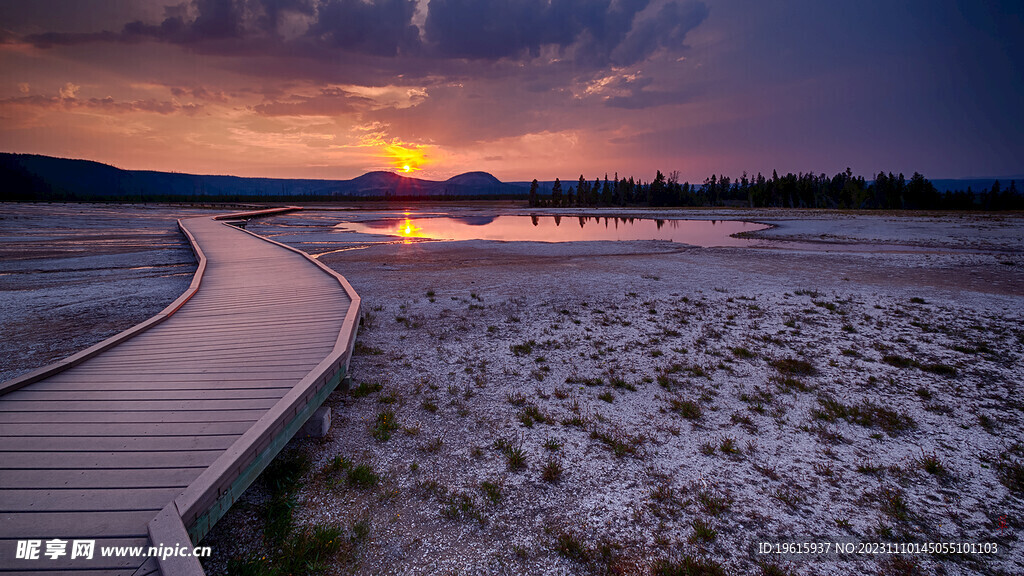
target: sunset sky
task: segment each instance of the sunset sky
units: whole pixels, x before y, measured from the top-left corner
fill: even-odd
[[[0,15],[0,150],[96,160],[131,169],[279,177],[350,178],[371,170],[392,170],[438,180],[471,170],[485,170],[506,181],[620,173],[649,179],[657,168],[699,182],[709,174],[784,171],[922,172],[933,179],[1024,175],[1024,5],[1020,2],[851,0],[764,2],[732,0],[193,0],[175,4],[175,0],[1,0]]]

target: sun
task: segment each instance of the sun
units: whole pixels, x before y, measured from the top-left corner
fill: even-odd
[[[391,144],[382,149],[382,156],[390,163],[394,170],[406,174],[408,174],[422,170],[424,166],[430,163],[426,155],[426,150],[424,146],[418,145],[407,145]]]

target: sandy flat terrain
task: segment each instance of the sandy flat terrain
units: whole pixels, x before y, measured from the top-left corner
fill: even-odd
[[[3,336],[0,342],[0,381],[7,380],[70,355],[146,319],[163,309],[187,288],[197,267],[187,241],[177,229],[176,218],[197,211],[176,207],[82,204],[1,204],[0,209],[0,320]]]

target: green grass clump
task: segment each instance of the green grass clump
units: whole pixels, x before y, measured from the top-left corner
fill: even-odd
[[[381,355],[385,353],[382,349],[371,346],[366,345],[360,341],[356,341],[353,347],[352,355]]]
[[[635,385],[631,383],[620,377],[613,377],[609,379],[609,385],[616,389],[623,389],[631,391],[636,391],[637,389]]]
[[[461,492],[454,492],[442,498],[442,507],[441,512],[444,517],[453,519],[468,518],[476,519],[482,523],[485,521],[477,507],[472,495]]]
[[[336,486],[343,480],[348,485],[356,488],[365,489],[375,487],[379,482],[379,477],[375,472],[370,464],[355,464],[342,456],[337,456],[321,470],[321,475],[330,486]]]
[[[851,423],[867,427],[878,427],[891,435],[915,427],[915,422],[910,416],[876,404],[868,400],[856,405],[847,405],[832,396],[823,394],[818,399],[820,408],[812,409],[811,413],[813,417],[830,422],[839,419],[845,420]]]
[[[350,389],[349,394],[354,398],[361,398],[373,393],[380,391],[383,387],[381,383],[377,381],[368,382],[364,381],[354,388]]]
[[[367,464],[359,464],[348,469],[346,475],[348,484],[354,487],[363,489],[375,487],[379,481],[379,477],[374,471],[371,465]]]
[[[552,418],[545,414],[534,404],[528,404],[518,413],[517,417],[522,424],[528,428],[532,428],[535,422],[538,423],[549,423],[554,422]]]
[[[714,540],[717,535],[717,531],[706,521],[702,519],[696,518],[691,522],[693,533],[689,538],[689,542],[693,543],[700,542],[710,542]]]
[[[881,487],[877,493],[882,512],[896,520],[904,521],[909,520],[910,516],[907,502],[902,491],[898,488],[892,487]]]
[[[690,555],[684,555],[674,559],[664,559],[656,561],[652,568],[652,576],[726,576],[726,572],[722,565],[713,560]]]
[[[270,497],[264,511],[264,535],[270,543],[282,542],[291,530],[293,525],[293,511],[297,504],[297,492],[304,474],[309,470],[310,460],[305,454],[294,452],[276,458],[267,468],[262,476],[265,485],[269,491]]]
[[[497,504],[502,500],[503,496],[501,486],[495,482],[485,481],[480,484],[481,491],[486,499],[493,504]]]
[[[394,431],[398,430],[399,426],[397,422],[397,418],[392,410],[384,410],[378,413],[377,417],[371,433],[374,438],[383,442],[390,439]]]
[[[520,344],[515,344],[510,346],[510,349],[515,356],[525,356],[530,354],[537,343],[533,340],[529,340]]]
[[[915,462],[918,466],[929,474],[937,476],[944,476],[946,473],[946,469],[935,452],[930,454],[924,454]]]
[[[332,556],[340,550],[345,543],[342,530],[336,526],[326,525],[315,525],[301,528],[291,535],[283,544],[280,556],[275,564],[280,574],[317,574],[325,571],[331,562]]]
[[[584,541],[568,531],[559,531],[555,536],[555,542],[554,549],[560,555],[568,559],[583,563],[589,562],[591,555],[589,548]]]
[[[553,457],[550,457],[542,467],[541,471],[542,473],[542,478],[545,482],[554,483],[559,481],[563,472],[563,468],[560,462]]]
[[[689,420],[699,420],[702,416],[702,411],[699,404],[691,400],[670,399],[671,409],[682,417]]]
[[[754,358],[755,354],[745,347],[732,347],[732,354],[738,358],[748,359]]]
[[[543,445],[546,449],[553,451],[557,451],[561,449],[562,443],[558,440],[554,438],[548,438]]]
[[[916,360],[895,354],[889,354],[882,357],[882,361],[892,366],[900,368],[917,368],[924,371],[942,376],[955,377],[958,373],[956,367],[941,363],[927,363],[923,364]]]
[[[590,430],[590,437],[596,440],[613,452],[615,456],[620,457],[636,454],[638,447],[643,441],[643,437],[631,437],[617,430],[602,430],[595,426]]]
[[[717,517],[726,511],[732,505],[732,500],[726,495],[721,495],[709,490],[701,490],[697,495],[697,501],[708,515]]]
[[[310,461],[306,455],[298,452],[293,452],[279,456],[269,465],[260,478],[269,492],[269,499],[263,510],[263,532],[267,552],[231,559],[228,565],[228,573],[255,576],[313,575],[323,573],[328,567],[349,562],[353,546],[361,538],[358,529],[354,538],[344,538],[345,531],[336,525],[318,524],[298,528],[294,526],[292,513],[297,504],[297,494],[303,477],[309,469]],[[331,475],[338,474],[352,465],[339,456],[325,467],[323,473]]]
[[[812,376],[817,373],[817,369],[807,361],[789,357],[773,360],[771,363],[780,373],[793,376]]]
[[[253,555],[231,559],[228,563],[227,573],[237,576],[310,576],[323,573],[330,566],[349,560],[353,544],[358,538],[348,539],[344,538],[344,531],[335,526],[319,524],[302,528],[290,534],[272,554],[270,558]]]
[[[922,364],[920,367],[924,371],[943,376],[955,377],[957,374],[957,370],[955,367],[941,363]]]
[[[509,470],[516,471],[524,469],[526,466],[527,455],[523,448],[521,439],[514,442],[503,438],[499,438],[494,441],[494,448],[500,451],[505,455]]]
[[[882,361],[895,367],[902,368],[916,367],[920,365],[916,360],[895,354],[888,354],[883,356]]]
[[[601,377],[591,377],[587,378],[575,376],[571,376],[566,378],[566,383],[571,384],[580,384],[592,387],[599,386],[603,385],[605,383]]]
[[[719,449],[722,453],[730,455],[734,455],[739,454],[740,450],[737,443],[735,439],[731,437],[725,437],[720,441]]]

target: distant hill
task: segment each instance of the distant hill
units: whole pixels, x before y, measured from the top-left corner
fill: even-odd
[[[1,153],[0,158],[0,180],[3,184],[2,200],[64,199],[77,200],[180,200],[201,199],[240,200],[244,199],[283,200],[346,198],[380,198],[499,197],[524,196],[527,191],[519,187],[503,183],[489,173],[471,172],[458,175],[444,181],[423,180],[383,171],[371,172],[350,180],[331,180],[256,178],[126,170],[93,161],[65,159],[38,155]]]

